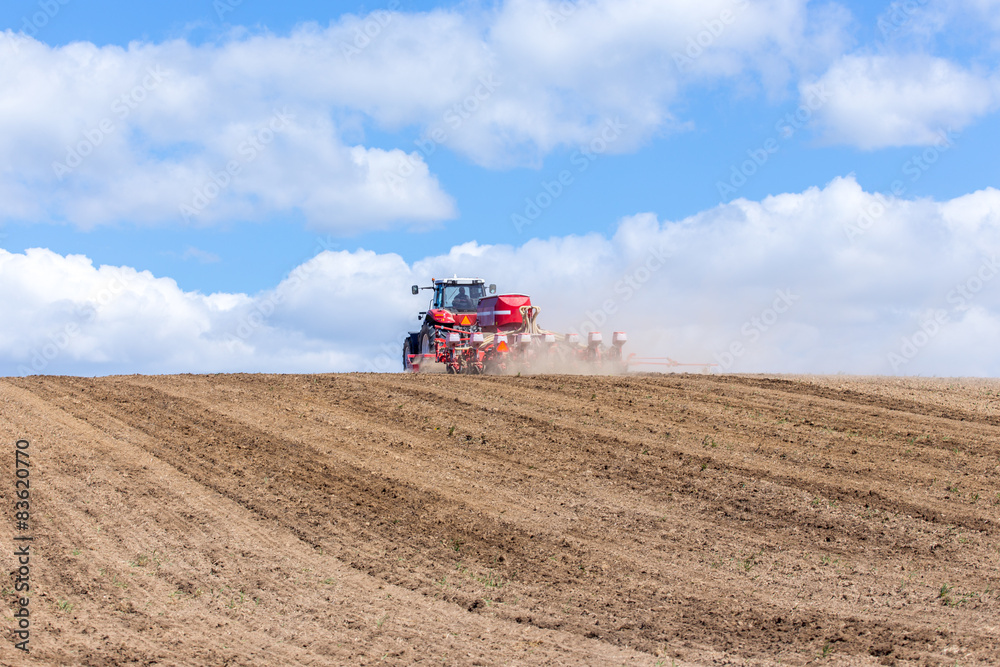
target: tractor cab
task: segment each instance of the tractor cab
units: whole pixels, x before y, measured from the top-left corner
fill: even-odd
[[[459,280],[452,280],[436,282],[433,299],[433,307],[446,309],[455,312],[474,312],[480,298],[485,297],[485,289],[482,281],[459,282]]]
[[[451,314],[464,313],[475,313],[479,300],[487,295],[487,288],[490,294],[495,294],[496,286],[491,284],[487,287],[482,279],[455,278],[449,279],[433,279],[431,287],[421,287],[414,285],[411,292],[416,295],[422,289],[434,290],[428,312],[444,310]]]

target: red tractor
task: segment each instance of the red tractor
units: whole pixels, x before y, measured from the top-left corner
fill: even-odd
[[[403,368],[410,372],[442,372],[472,374],[516,372],[626,372],[627,364],[621,353],[628,336],[623,332],[613,332],[611,347],[604,348],[601,332],[588,332],[585,345],[581,343],[578,334],[558,334],[538,328],[536,321],[539,309],[531,304],[530,297],[519,294],[496,295],[496,286],[492,284],[487,287],[481,279],[434,279],[429,287],[412,286],[412,293],[417,296],[421,290],[432,290],[433,295],[428,309],[417,316],[423,321],[420,331],[408,333],[403,345]]]

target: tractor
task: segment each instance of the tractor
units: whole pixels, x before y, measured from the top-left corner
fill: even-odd
[[[423,290],[433,291],[427,310],[417,316],[422,322],[419,332],[409,332],[403,343],[402,358],[404,372],[443,372],[459,374],[502,374],[510,372],[601,372],[622,373],[627,370],[627,361],[623,358],[622,349],[628,338],[624,332],[613,332],[611,346],[604,348],[601,332],[587,332],[585,344],[581,342],[579,334],[559,334],[539,328],[536,321],[539,311],[526,294],[496,294],[496,284],[487,285],[480,278],[432,279],[430,286],[412,285],[412,294],[417,295]]]

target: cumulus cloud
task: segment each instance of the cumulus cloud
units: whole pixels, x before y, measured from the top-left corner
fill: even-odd
[[[960,130],[1000,106],[1000,77],[993,73],[966,69],[946,59],[924,55],[848,55],[838,60],[809,90],[822,89],[827,100],[814,114],[827,139],[833,142],[851,144],[864,149],[875,149],[893,146],[916,146],[940,143],[942,132]]]
[[[63,220],[85,228],[112,222],[203,225],[228,220],[256,220],[297,210],[313,226],[348,235],[404,222],[428,223],[455,216],[454,204],[417,152],[351,145],[326,106],[262,90],[262,81],[238,76],[225,61],[233,55],[176,42],[157,45],[133,44],[127,49],[79,43],[54,48],[7,33],[0,41],[20,40],[16,49],[0,51],[0,84],[7,93],[0,112],[0,190],[4,195],[0,216],[9,220]]]
[[[829,93],[829,101],[814,116],[815,123],[827,141],[855,146],[867,150],[903,146],[922,146],[939,143],[941,132],[961,130],[1000,108],[1000,72],[997,68],[997,28],[1000,24],[1000,4],[995,0],[964,0],[948,3],[920,1],[890,2],[875,19],[879,40],[833,59],[820,77],[805,76],[800,86],[802,97],[818,86]]]
[[[589,144],[612,119],[628,128],[612,150],[629,151],[653,133],[687,127],[670,109],[684,87],[726,78],[780,90],[816,49],[835,49],[841,26],[813,20],[804,0],[684,0],[679,2],[510,0],[494,10],[460,9],[413,13],[378,11],[365,16],[346,15],[327,26],[303,24],[287,35],[253,34],[238,28],[220,42],[195,45],[183,40],[101,47],[85,42],[53,47],[9,31],[0,34],[0,83],[5,95],[0,110],[0,218],[11,220],[60,220],[84,227],[124,221],[142,224],[207,224],[300,212],[313,226],[347,234],[406,223],[429,224],[455,216],[455,206],[428,168],[426,159],[444,145],[488,167],[535,164],[557,146]],[[365,129],[372,126],[391,132],[419,132],[418,142],[407,146],[365,146]]]
[[[425,296],[411,297],[408,285],[455,273],[495,281],[503,292],[527,292],[541,309],[540,324],[557,331],[626,330],[631,336],[627,351],[695,363],[712,362],[729,371],[955,375],[1000,374],[1000,356],[995,345],[1000,323],[1000,191],[990,188],[948,201],[895,199],[863,191],[852,178],[838,178],[824,187],[752,201],[741,199],[675,222],[646,213],[620,220],[615,233],[535,239],[519,246],[485,246],[470,242],[410,264],[395,254],[322,251],[273,288],[257,295],[184,293],[174,281],[124,267],[94,266],[87,258],[36,249],[19,254],[0,251],[0,361],[6,374],[55,373],[398,370],[403,334],[418,324],[414,314],[426,305]]]
[[[44,249],[30,249],[19,255],[0,250],[0,281],[9,292],[2,298],[9,317],[0,334],[7,374],[52,373],[97,374],[138,372],[157,373],[196,370],[205,372],[242,370],[303,371],[348,370],[362,364],[364,351],[350,342],[355,331],[319,325],[320,337],[294,323],[305,313],[330,312],[332,318],[340,306],[358,307],[364,304],[336,296],[346,286],[341,282],[326,283],[344,266],[353,266],[349,260],[379,262],[371,253],[324,253],[299,267],[275,289],[253,296],[242,294],[183,292],[175,281],[125,267],[94,266],[88,258],[77,255],[61,256]],[[368,310],[356,323],[369,319],[377,326],[385,325],[384,319]],[[360,295],[367,290],[356,282],[366,274],[354,271],[353,294]],[[302,302],[302,292],[308,294],[308,303]],[[391,273],[382,279],[392,281]]]

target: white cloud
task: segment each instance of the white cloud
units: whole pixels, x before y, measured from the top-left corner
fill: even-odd
[[[82,227],[125,221],[143,224],[211,224],[222,221],[266,218],[298,211],[314,226],[342,233],[386,228],[404,222],[428,224],[455,216],[455,205],[429,170],[425,158],[444,145],[486,166],[533,165],[557,146],[588,144],[616,117],[628,127],[613,151],[629,151],[653,133],[687,127],[670,109],[685,87],[727,79],[780,91],[815,51],[836,48],[842,25],[812,21],[804,0],[685,0],[676,2],[512,0],[491,11],[472,9],[345,16],[326,27],[306,23],[285,36],[235,31],[221,42],[195,46],[183,40],[100,47],[82,42],[55,48],[10,32],[0,34],[0,196],[0,220],[64,220]],[[422,142],[400,147],[365,146],[364,129],[369,123],[389,132],[420,130]]]
[[[964,0],[948,3],[892,1],[882,10],[875,21],[879,39],[833,61],[819,78],[805,77],[800,89],[802,96],[815,83],[829,92],[829,102],[814,115],[815,123],[828,141],[856,146],[868,150],[890,147],[939,144],[942,131],[959,131],[1000,108],[1000,72],[997,68],[996,52],[1000,46],[995,29],[1000,25],[1000,3],[995,0]]]
[[[34,249],[18,255],[0,250],[0,363],[8,375],[34,370],[47,373],[397,370],[403,333],[418,324],[415,315],[427,302],[409,294],[409,285],[452,273],[484,277],[505,292],[527,292],[541,309],[541,324],[555,330],[626,330],[631,336],[628,351],[692,362],[723,361],[733,371],[970,374],[1000,375],[1000,355],[995,346],[1000,320],[1000,191],[987,189],[945,202],[888,199],[865,192],[849,177],[820,188],[770,197],[759,202],[736,200],[680,221],[660,221],[652,213],[623,218],[612,238],[597,234],[528,241],[519,247],[464,244],[409,265],[398,256],[364,251],[320,252],[273,289],[256,295],[184,293],[172,280],[125,268],[95,267],[87,258]]]
[[[948,130],[958,131],[1000,106],[1000,78],[996,74],[967,69],[945,59],[923,55],[849,55],[840,59],[814,84],[825,90],[828,100],[814,114],[828,141],[857,145],[865,150],[893,146],[929,145],[940,142],[941,133]]]
[[[299,307],[314,315],[328,303],[334,309],[339,303],[329,298],[344,286],[334,282],[328,294],[319,289],[331,272],[318,270],[313,283],[309,278],[314,266],[338,265],[338,258],[326,252],[300,268],[275,290],[252,297],[242,294],[204,294],[182,291],[174,281],[125,267],[95,266],[85,257],[74,255],[64,257],[43,249],[30,249],[21,255],[0,250],[0,282],[8,292],[2,298],[9,317],[0,330],[1,355],[10,374],[45,373],[75,373],[174,372],[184,369],[219,371],[248,369],[298,371],[343,370],[360,365],[364,358],[352,346],[347,330],[326,330],[324,339],[315,339],[306,331],[280,324],[286,318],[293,323]],[[294,296],[307,284],[316,300],[288,308],[283,300],[295,303]]]
[[[98,48],[81,42],[56,49],[22,37],[16,50],[1,50],[0,83],[6,94],[0,109],[0,190],[4,195],[0,217],[10,220],[65,220],[83,227],[115,222],[203,225],[226,220],[255,220],[298,209],[312,226],[348,234],[387,227],[402,221],[427,223],[453,217],[456,210],[419,154],[346,144],[328,109],[293,96],[294,108],[280,102],[285,91],[265,92],[261,81],[251,78],[233,79],[225,61],[233,56],[224,49],[196,48],[182,42]],[[386,178],[401,164],[407,165],[402,177]],[[8,32],[0,41],[16,39]]]
[[[995,49],[999,45],[995,31],[1000,25],[1000,3],[995,0],[955,0],[943,3],[920,0],[907,2],[897,1],[891,3],[880,17],[880,30],[890,39],[912,39],[920,43],[930,44],[936,36],[948,29],[961,36],[964,47],[985,43]]]
[[[994,27],[1000,25],[1000,1],[996,0],[966,0],[966,2],[957,4],[968,4],[973,9],[979,13],[979,16],[989,18]]]

